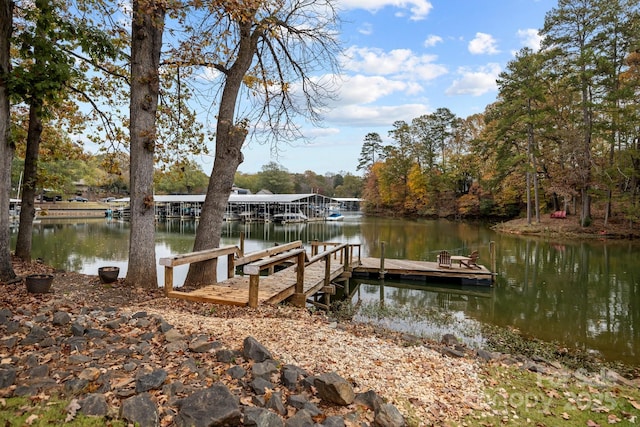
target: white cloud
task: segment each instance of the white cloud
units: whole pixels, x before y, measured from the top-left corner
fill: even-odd
[[[500,53],[496,46],[496,40],[489,34],[478,32],[473,40],[470,41],[468,47],[469,52],[473,54],[495,54]]]
[[[534,29],[526,29],[517,31],[517,36],[522,42],[523,46],[528,47],[535,51],[539,51],[541,46],[542,38],[539,34],[538,30]]]
[[[409,49],[396,49],[387,52],[381,49],[373,48],[366,48],[350,47],[345,53],[343,60],[343,65],[346,70],[359,73],[381,75],[391,75],[404,78],[410,81],[426,81],[434,79],[449,72],[444,65],[433,63],[437,59],[437,55],[416,55]]]
[[[338,7],[341,9],[363,9],[374,13],[385,7],[394,7],[402,9],[408,9],[411,15],[410,20],[422,20],[426,18],[433,6],[430,1],[426,0],[338,0]]]
[[[389,127],[394,121],[401,120],[409,121],[412,119],[421,115],[429,113],[430,109],[426,104],[402,104],[401,105],[385,106],[365,106],[361,105],[353,106],[348,106],[337,108],[325,114],[325,118],[334,124],[352,127],[371,127],[376,126]]]
[[[388,79],[382,76],[370,76],[357,75],[353,76],[345,76],[342,80],[342,86],[339,90],[339,98],[336,103],[343,105],[368,104],[375,102],[379,99],[397,92],[408,92],[412,94],[416,92],[416,88],[410,83]]]
[[[373,27],[371,23],[364,23],[358,28],[358,32],[361,34],[365,35],[369,35],[373,34]]]
[[[496,80],[501,70],[500,64],[492,63],[475,70],[463,67],[457,70],[461,77],[455,80],[445,93],[448,95],[465,95],[480,96],[488,92],[497,90]]]
[[[439,43],[443,42],[443,40],[440,36],[434,35],[429,35],[425,40],[423,44],[426,47],[432,47]]]

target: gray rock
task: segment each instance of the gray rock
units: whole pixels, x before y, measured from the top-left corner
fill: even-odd
[[[173,329],[173,325],[170,324],[165,321],[161,321],[159,326],[159,330],[163,333],[165,333],[169,331],[171,329]]]
[[[317,393],[320,398],[329,402],[344,406],[351,404],[355,398],[355,394],[352,386],[344,379],[334,372],[323,374],[315,378],[315,385],[317,389]]]
[[[283,365],[281,372],[281,379],[282,385],[291,391],[293,391],[297,389],[300,380],[307,377],[309,375],[305,370],[294,365]]]
[[[160,389],[167,377],[167,372],[162,369],[156,369],[150,373],[142,376],[136,379],[136,383],[135,387],[136,393],[140,393],[156,389]]]
[[[104,331],[96,328],[87,328],[85,331],[85,335],[89,338],[103,338],[107,336],[107,332]]]
[[[72,364],[79,365],[90,362],[92,358],[86,355],[80,354],[73,354],[69,356],[67,360],[69,364]]]
[[[231,377],[235,379],[239,379],[244,377],[246,375],[247,371],[243,368],[240,366],[236,365],[232,367],[228,369],[227,369],[226,373]]]
[[[442,338],[441,343],[448,346],[454,346],[458,344],[459,344],[459,342],[457,338],[452,334],[445,334]]]
[[[402,415],[394,405],[387,403],[383,403],[380,407],[376,414],[373,422],[373,426],[378,427],[402,427],[406,426],[405,420]]]
[[[203,353],[208,352],[215,349],[220,348],[221,345],[222,344],[216,341],[211,341],[206,335],[197,337],[189,343],[189,350],[196,353]]]
[[[14,367],[6,366],[0,366],[0,389],[8,387],[14,384],[16,379],[16,370]]]
[[[494,357],[493,353],[483,349],[478,349],[477,352],[477,356],[481,359],[485,361],[490,361],[494,359]]]
[[[237,400],[230,392],[226,386],[218,383],[204,390],[197,391],[188,397],[177,402],[179,409],[174,421],[178,427],[200,427],[235,426],[240,425],[242,415]]]
[[[262,408],[250,407],[245,407],[244,410],[243,425],[247,427],[283,427],[284,425],[282,420],[275,414],[267,410]]]
[[[13,315],[10,309],[6,308],[2,308],[1,310],[0,308],[0,325],[2,325],[6,324]]]
[[[72,378],[64,383],[64,389],[67,394],[74,395],[79,395],[83,393],[87,390],[89,383],[88,379],[78,378]]]
[[[81,324],[77,323],[73,323],[71,326],[71,332],[73,336],[79,337],[84,335],[85,331],[85,326]]]
[[[95,393],[87,394],[84,399],[80,403],[81,407],[80,412],[85,415],[94,416],[106,416],[108,412],[108,405],[105,397],[103,394]]]
[[[369,409],[374,411],[378,410],[382,403],[384,403],[381,397],[379,397],[374,391],[370,390],[363,393],[357,393],[354,400],[354,403],[365,407]]]
[[[246,360],[252,360],[256,362],[263,362],[268,359],[272,359],[271,353],[261,344],[253,337],[246,337],[243,343],[243,354]]]
[[[339,416],[330,416],[325,419],[322,424],[323,427],[344,427],[346,426],[343,418]]]
[[[251,389],[252,387],[253,392],[259,395],[262,395],[266,393],[266,389],[273,389],[274,385],[270,382],[262,378],[255,378],[250,384]]]
[[[105,326],[106,327],[112,330],[118,329],[124,322],[124,319],[122,318],[117,318],[104,324]]]
[[[69,314],[67,312],[59,311],[53,314],[52,324],[56,326],[63,326],[68,324],[71,322],[71,318]]]
[[[145,318],[148,316],[146,311],[140,311],[135,313],[131,316],[132,318],[133,319]]]
[[[221,349],[215,352],[215,354],[218,361],[224,363],[235,363],[235,362],[237,358],[242,356],[243,355],[239,352],[228,349]]]
[[[154,427],[159,425],[159,416],[158,409],[148,393],[143,393],[124,400],[120,408],[120,417],[141,427]]]
[[[465,356],[464,352],[451,348],[447,347],[446,347],[442,349],[442,354],[448,356],[461,358]]]
[[[166,341],[170,343],[184,339],[184,335],[174,328],[172,328],[163,334]]]
[[[307,411],[303,409],[297,412],[294,416],[290,418],[285,421],[285,427],[311,427],[316,426],[311,416]]]
[[[270,409],[283,416],[287,414],[287,410],[284,406],[282,396],[282,392],[273,392],[268,399],[264,404],[265,409]]]
[[[179,341],[173,341],[166,345],[165,349],[168,353],[172,353],[185,352],[188,347],[186,342],[182,340],[177,340]]]
[[[268,359],[263,362],[255,363],[252,367],[252,374],[254,378],[262,378],[266,380],[271,380],[272,376],[278,373],[279,371],[278,367],[275,361],[271,359]]]
[[[46,365],[38,365],[40,366],[33,367],[29,372],[29,377],[32,378],[40,378],[47,377],[49,373],[49,367]]]
[[[316,405],[308,400],[306,396],[302,395],[291,395],[288,399],[288,404],[293,407],[297,409],[303,409],[307,411],[312,417],[315,416],[320,415],[322,412]]]
[[[22,345],[30,345],[37,344],[41,343],[44,339],[49,337],[49,332],[43,328],[38,326],[33,326],[27,336],[19,343]]]

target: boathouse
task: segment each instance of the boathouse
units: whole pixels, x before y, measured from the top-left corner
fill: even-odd
[[[324,219],[332,209],[339,207],[347,207],[345,203],[337,199],[314,193],[300,194],[238,194],[234,193],[229,196],[224,217],[225,221],[269,221],[278,215],[301,214],[309,221]],[[158,219],[181,218],[199,218],[201,213],[205,198],[205,194],[193,195],[183,195],[154,195],[155,209],[155,214]],[[127,217],[126,212],[130,198],[123,198],[112,201],[114,205],[119,205],[123,217]],[[354,208],[354,199],[349,199],[349,207]]]

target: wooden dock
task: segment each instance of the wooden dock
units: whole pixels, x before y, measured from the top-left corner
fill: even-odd
[[[302,306],[310,302],[327,309],[330,303],[330,295],[334,294],[336,284],[344,283],[351,275],[384,278],[457,280],[464,284],[491,286],[494,274],[484,266],[468,267],[453,263],[450,267],[443,267],[435,262],[374,258],[362,258],[360,254],[361,244],[311,242],[311,256],[304,249],[301,241],[296,241],[243,255],[243,246],[229,246],[174,256],[160,259],[160,264],[165,267],[165,294],[169,297],[202,302],[255,307],[259,304],[275,304],[288,300],[295,305]],[[216,279],[216,283],[190,290],[173,289],[173,268],[180,265],[210,261],[221,257],[227,257],[227,278],[223,280]],[[324,304],[318,301],[319,294],[324,297]],[[235,274],[240,267],[243,274]]]
[[[324,252],[318,253],[319,245],[312,245],[312,255],[310,259],[299,241],[244,255],[239,247],[231,246],[160,259],[160,264],[165,266],[165,294],[169,297],[203,302],[255,307],[259,304],[276,304],[288,299],[296,305],[304,306],[313,297],[320,293],[326,296],[335,293],[334,283],[349,279],[353,267],[359,264],[359,254],[356,260],[352,260],[354,245],[340,244],[324,244]],[[192,290],[181,291],[173,289],[173,268],[176,266],[209,260],[226,255],[228,264],[227,279],[214,284],[208,285]],[[243,267],[243,275],[234,275],[237,267]],[[323,306],[328,306],[330,301],[326,302]]]
[[[458,281],[462,284],[471,284],[491,286],[493,279],[493,273],[483,265],[479,265],[475,268],[471,268],[454,263],[449,267],[442,267],[436,262],[407,260],[391,259],[369,258],[361,258],[361,265],[353,269],[353,275],[357,277],[363,277],[413,279],[433,279],[451,281]]]

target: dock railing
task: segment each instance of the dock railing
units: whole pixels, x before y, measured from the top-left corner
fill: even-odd
[[[311,247],[311,253],[312,257],[318,254],[321,246],[323,248],[323,252],[328,250],[326,248],[340,246],[342,249],[346,244],[346,251],[334,251],[334,260],[339,254],[340,258],[340,263],[344,263],[345,265],[350,267],[353,263],[361,264],[361,244],[331,242],[322,242],[315,240],[309,243]],[[357,248],[357,254],[355,253]]]
[[[236,246],[227,246],[217,248],[176,255],[169,257],[160,258],[159,264],[165,267],[164,278],[164,291],[167,296],[173,291],[173,268],[177,266],[216,259],[223,256],[227,256],[227,278],[234,278],[235,271],[234,258],[240,253],[240,249]]]
[[[304,287],[304,270],[306,255],[304,248],[298,248],[285,251],[281,253],[244,265],[243,269],[243,273],[249,275],[249,298],[248,303],[249,307],[256,308],[258,304],[258,295],[260,274],[263,270],[268,269],[272,272],[274,267],[287,261],[294,259],[298,267],[295,286],[296,292]]]

